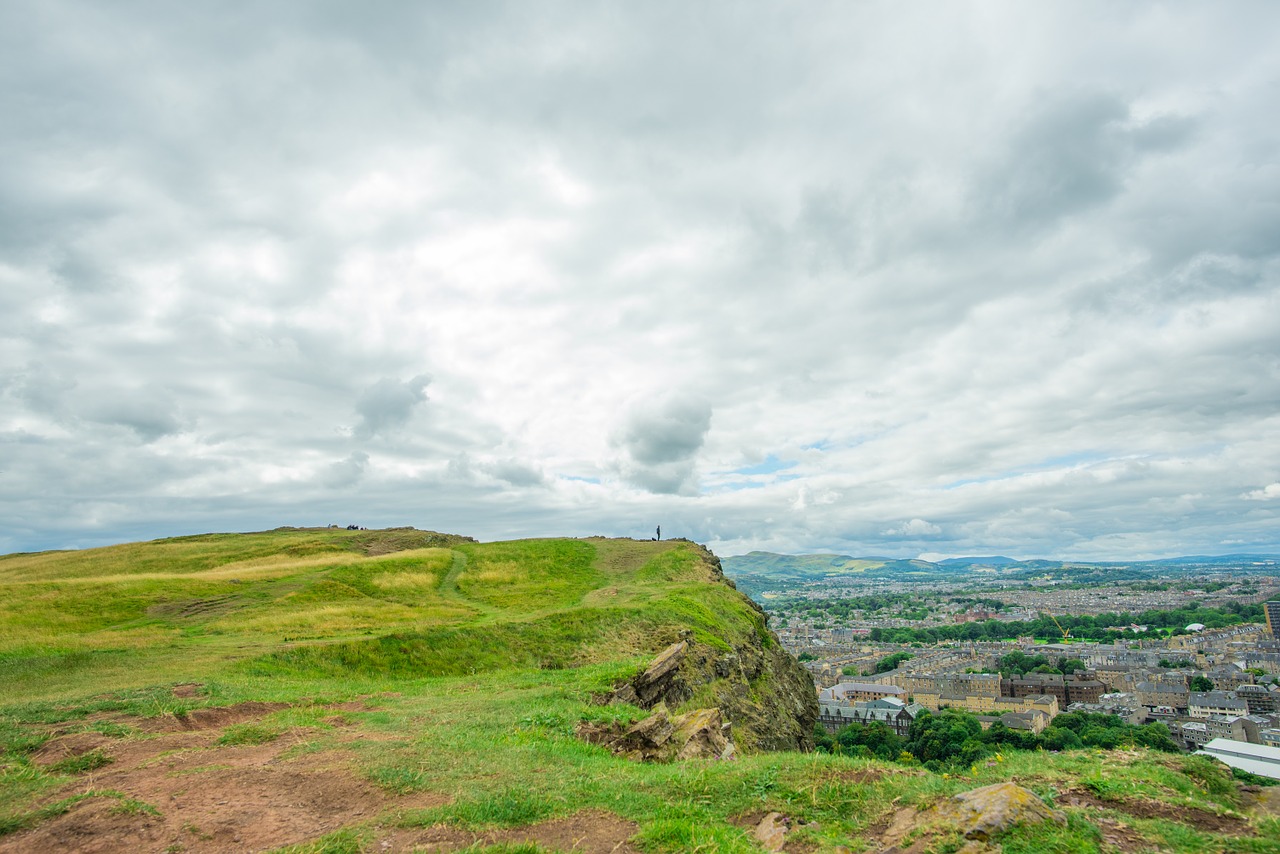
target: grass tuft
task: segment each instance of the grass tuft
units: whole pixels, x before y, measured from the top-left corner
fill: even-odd
[[[261,723],[245,723],[228,726],[219,738],[217,743],[224,746],[245,745],[257,745],[271,742],[278,738],[285,730],[279,727]]]
[[[98,749],[94,749],[79,755],[68,757],[50,766],[49,770],[54,773],[69,775],[75,775],[80,774],[103,767],[114,761],[110,756]]]

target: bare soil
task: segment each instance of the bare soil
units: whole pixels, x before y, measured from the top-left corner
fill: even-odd
[[[886,776],[886,772],[879,769],[863,769],[859,770],[843,771],[836,775],[836,778],[843,782],[865,785],[875,784]]]
[[[586,854],[640,854],[640,849],[629,841],[638,831],[638,826],[611,813],[598,810],[585,810],[564,818],[550,820],[527,826],[476,833],[447,825],[418,829],[388,829],[377,836],[368,850],[382,854],[400,854],[413,851],[430,852],[454,852],[479,844],[485,845],[534,843],[553,850]]]
[[[181,716],[165,715],[153,718],[132,719],[129,724],[144,732],[157,733],[220,729],[234,724],[257,720],[273,712],[288,708],[287,703],[274,703],[246,702],[234,706],[196,709]]]
[[[1172,804],[1159,801],[1130,799],[1114,800],[1102,800],[1088,790],[1072,789],[1056,800],[1058,804],[1064,806],[1106,809],[1122,812],[1140,818],[1169,820],[1189,825],[1197,829],[1230,836],[1252,836],[1257,834],[1245,819],[1233,816],[1216,814],[1200,808]]]
[[[1262,789],[1255,793],[1255,809],[1263,815],[1274,816],[1280,816],[1280,786],[1270,786]]]
[[[303,735],[292,731],[267,744],[228,746],[216,744],[222,726],[258,719],[283,706],[278,704],[243,704],[229,708],[197,710],[182,718],[128,720],[129,726],[159,734],[149,738],[114,739],[95,733],[66,733],[49,740],[34,756],[44,766],[97,749],[111,758],[111,764],[83,774],[44,803],[89,794],[64,814],[20,832],[0,837],[0,854],[46,851],[95,853],[263,851],[311,840],[350,824],[372,822],[400,810],[436,806],[446,802],[445,796],[425,792],[396,798],[356,774],[351,755],[342,751],[308,752],[299,749]]]
[[[1119,822],[1105,818],[1099,818],[1094,821],[1101,834],[1104,851],[1130,853],[1156,849],[1157,845],[1132,828]]]

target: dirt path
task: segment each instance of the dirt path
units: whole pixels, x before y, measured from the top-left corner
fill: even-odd
[[[47,766],[95,751],[111,759],[110,763],[85,773],[44,803],[70,802],[70,809],[27,830],[0,837],[0,854],[23,854],[35,851],[84,852],[175,852],[264,851],[311,840],[349,825],[391,818],[398,810],[436,806],[448,801],[443,795],[424,792],[404,797],[392,796],[358,774],[350,754],[340,749],[315,751],[303,731],[293,730],[266,744],[222,745],[217,742],[226,725],[259,720],[277,709],[266,704],[245,704],[235,707],[194,711],[186,720],[136,721],[136,727],[160,733],[151,737],[115,739],[95,733],[69,733],[52,739],[32,758]]]

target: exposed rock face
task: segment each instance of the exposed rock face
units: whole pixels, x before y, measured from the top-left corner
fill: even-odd
[[[766,628],[764,610],[744,595],[741,601],[758,615],[760,631],[727,649],[695,640],[689,633],[659,653],[642,674],[617,688],[609,701],[627,703],[649,709],[661,704],[672,710],[697,698],[707,706],[715,705],[732,725],[735,741],[746,750],[812,750],[812,731],[818,715],[817,693],[808,672],[783,648],[774,634]],[[733,585],[723,576],[718,559],[708,550],[700,549],[713,581]]]
[[[614,753],[636,761],[663,762],[693,759],[713,759],[726,760],[736,758],[736,749],[728,734],[728,725],[723,721],[718,708],[697,709],[673,718],[669,716],[665,707],[659,706],[651,715],[621,732],[614,728],[584,724],[579,727],[578,735],[590,742],[609,747]]]

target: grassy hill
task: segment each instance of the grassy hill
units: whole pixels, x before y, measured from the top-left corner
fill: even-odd
[[[833,582],[845,577],[860,579],[885,579],[901,581],[927,581],[968,571],[967,565],[959,568],[921,560],[878,557],[852,557],[844,555],[824,554],[787,555],[754,551],[747,554],[723,558],[724,570],[742,590],[756,596],[769,589],[799,586],[812,582]]]
[[[1262,814],[1226,772],[1204,759],[1125,751],[1011,755],[951,776],[864,759],[761,748],[794,742],[793,662],[778,649],[758,608],[723,580],[714,556],[690,542],[552,539],[494,543],[409,529],[366,531],[287,529],[253,534],[209,534],[99,549],[0,557],[0,853],[49,850],[148,851],[761,851],[752,829],[770,812],[786,816],[788,851],[877,851],[894,841],[914,850],[956,851],[964,841],[954,829],[898,840],[902,813],[988,783],[1014,779],[1063,810],[1065,824],[1007,831],[992,843],[1008,852],[1135,850],[1280,852],[1280,823]],[[726,709],[739,759],[636,764],[577,737],[581,726],[627,725],[650,714],[637,706],[600,703],[617,685],[643,670],[656,653],[683,638],[691,645],[690,674],[702,679],[672,713],[713,705]]]

